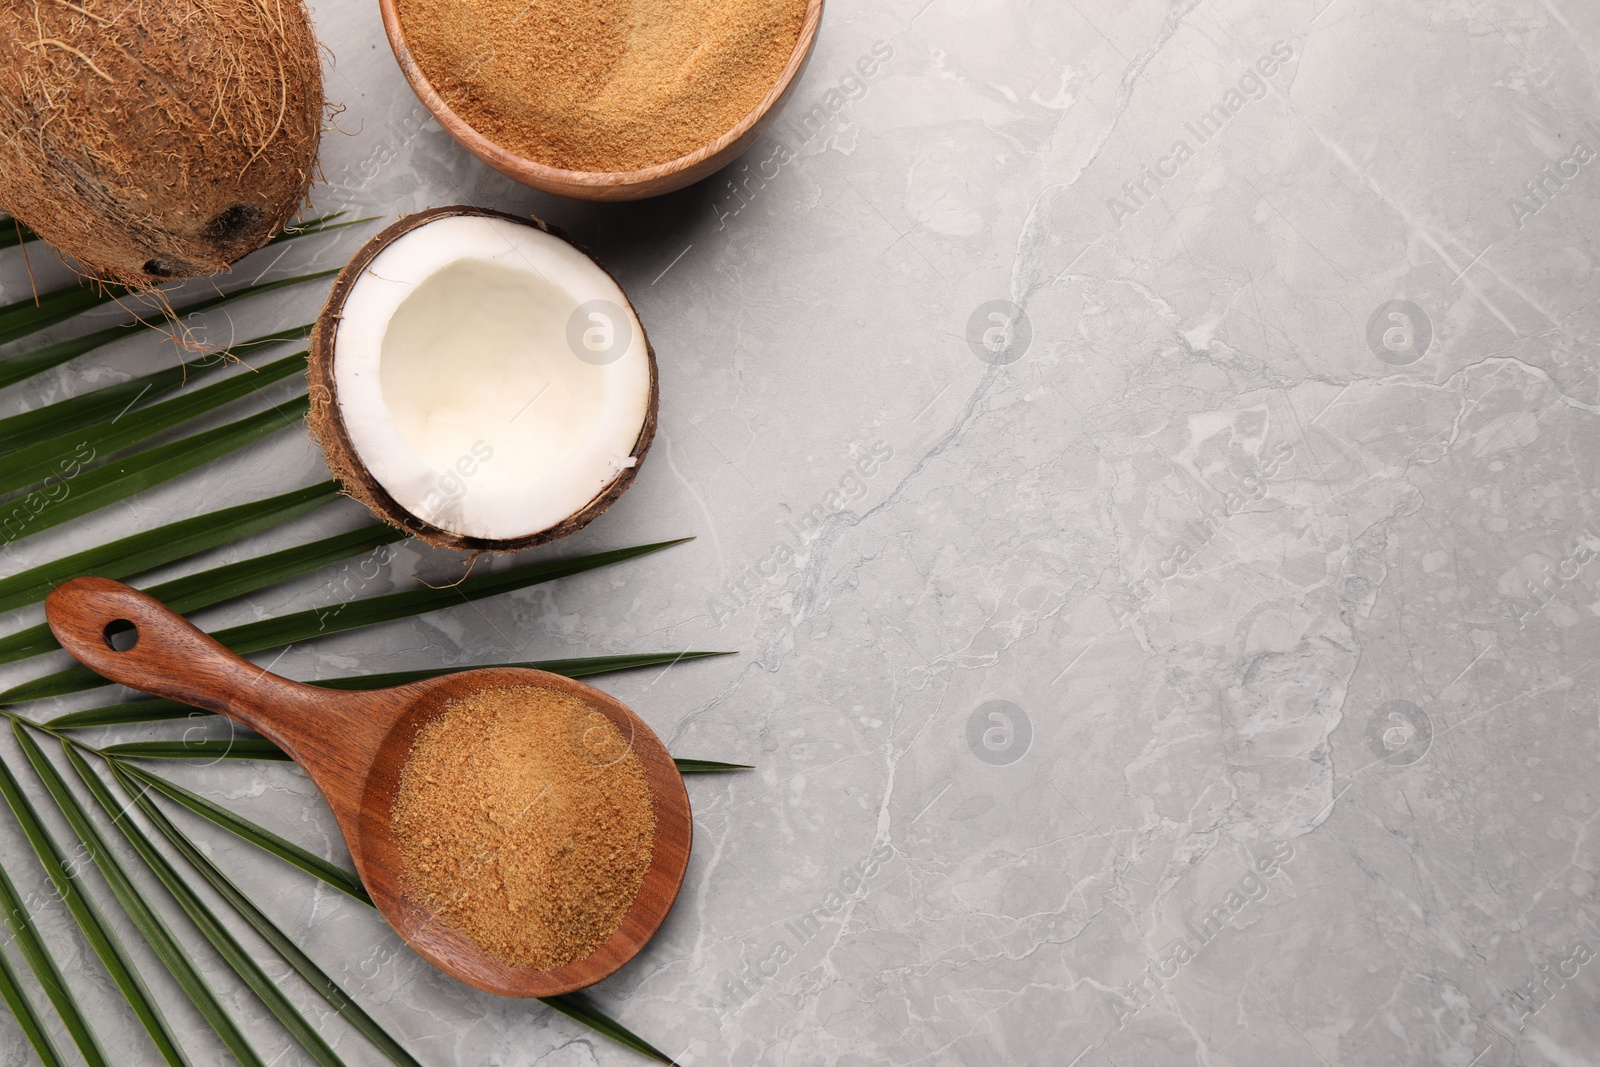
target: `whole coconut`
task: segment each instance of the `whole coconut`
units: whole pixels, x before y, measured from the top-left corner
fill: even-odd
[[[290,220],[304,201],[314,172],[324,104],[318,48],[303,0],[5,0],[0,3],[0,207],[97,276],[142,289],[167,279],[217,271],[264,244]]]

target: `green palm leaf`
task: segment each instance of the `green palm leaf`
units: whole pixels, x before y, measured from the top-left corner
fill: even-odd
[[[6,908],[6,922],[34,976],[36,983],[44,990],[89,1067],[110,1067],[93,1032],[67,987],[64,978],[46,949],[32,920],[8,875],[0,867],[0,904]]]
[[[89,351],[157,327],[154,323],[137,322],[113,326],[26,352],[0,355],[0,387],[8,386],[66,362]],[[171,319],[179,319],[244,299],[330,276],[338,271],[327,270],[245,287],[226,294],[183,306],[175,310]]]
[[[285,579],[406,538],[406,532],[386,524],[370,522],[354,529],[293,547],[206,570],[148,587],[150,594],[161,600],[173,610],[183,613],[214,605],[270,586]]]
[[[126,287],[112,283],[87,280],[79,283],[0,307],[0,346],[37,332],[89,310],[120,299],[131,292]],[[317,218],[281,231],[268,244],[281,243],[371,221],[366,219],[335,223],[343,212]],[[256,293],[316,277],[325,277],[338,271],[334,270],[246,288]],[[177,309],[180,315],[216,304],[215,299]],[[182,293],[181,285],[160,290],[167,298]],[[245,295],[245,289],[219,298],[224,299]],[[18,228],[14,222],[7,229],[15,235]]]
[[[587,996],[579,993],[573,993],[553,997],[539,998],[541,1002],[606,1036],[617,1043],[670,1067],[677,1067],[676,1061],[617,1023],[597,1008]]]
[[[687,538],[557,560],[540,562],[503,572],[471,578],[452,586],[437,588],[427,587],[317,608],[212,632],[211,636],[228,648],[243,655],[422,614],[464,602],[469,602],[635,558],[683,543]],[[20,702],[82,691],[111,683],[83,666],[75,666],[22,684],[0,694],[0,701]]]
[[[60,435],[122,414],[141,402],[152,401],[187,384],[192,380],[225,367],[251,348],[304,339],[314,327],[307,325],[253,339],[214,353],[118,384],[97,389],[0,420],[0,454],[14,450],[47,434]]]
[[[65,1067],[55,1046],[33,1006],[22,991],[17,975],[8,959],[0,952],[0,994],[29,1043],[45,1067]]]
[[[402,540],[407,536],[403,530],[381,523],[370,523],[350,531],[235,563],[221,566],[149,587],[148,592],[176,612],[187,613],[220,604],[347,558]]]
[[[343,690],[375,689],[404,684],[462,670],[513,667],[535,669],[574,678],[650,666],[666,665],[682,661],[734,654],[727,652],[690,651],[504,663],[465,667],[445,667],[401,672],[323,679],[310,683],[321,687]],[[137,700],[64,714],[49,721],[51,730],[67,730],[208,716],[213,713],[176,701],[157,698]]]
[[[72,578],[90,574],[122,580],[260,533],[329,504],[339,496],[337,483],[330,480],[273,497],[181,520],[46,563],[0,580],[0,613],[40,601],[57,585]]]
[[[13,247],[36,240],[38,236],[15,220],[8,217],[0,217],[0,249]]]
[[[101,750],[105,756],[123,758],[162,759],[198,759],[209,760],[232,759],[286,761],[292,759],[269,740],[251,737],[234,739],[209,739],[129,742],[110,745]]]
[[[422,1067],[358,1006],[286,935],[261,912],[158,808],[118,762],[112,761],[109,766],[124,792],[132,798],[147,818],[185,860],[233,909],[300,977],[347,1021],[400,1067]]]
[[[506,667],[534,669],[575,679],[600,674],[674,663],[680,661],[728,655],[733,653],[714,651],[685,651],[512,662],[479,666],[444,667],[325,679],[310,683],[322,687],[343,690],[363,690],[396,686],[460,671]]]
[[[123,763],[125,771],[184,807],[246,841],[282,859],[356,899],[371,904],[370,898],[356,875],[266,829],[206,798],[132,764]]]
[[[65,756],[111,822],[122,834],[220,956],[299,1043],[322,1067],[343,1067],[343,1062],[248,953],[153,845],[125,816],[125,808],[118,804],[104,783],[64,739],[62,745]]]
[[[291,757],[271,742],[260,738],[217,739],[212,739],[130,742],[110,745],[102,750],[106,755],[124,758],[171,760],[205,760],[212,761],[224,759],[274,761],[290,761]],[[681,774],[722,773],[754,769],[752,766],[704,760],[675,758],[674,763]]]
[[[0,867],[0,907],[4,907],[6,923],[31,970],[38,986],[42,987],[90,1067],[110,1067],[106,1058],[76,1002],[67,989],[64,978],[44,946],[30,914],[6,872]],[[22,989],[8,959],[0,952],[0,978],[6,985],[4,996],[36,1052],[46,1064],[60,1063],[59,1054]]]
[[[174,1067],[187,1067],[188,1061],[173,1036],[164,1017],[123,946],[94,903],[81,892],[61,850],[49,833],[5,762],[0,759],[0,790],[56,891],[77,924],[86,941],[95,952],[165,1060]]]
[[[9,386],[59,365],[87,352],[130,336],[134,330],[150,327],[140,324],[124,324],[103,329],[78,337],[50,344],[34,350],[12,354],[0,355],[0,387]]]
[[[212,569],[150,587],[147,591],[177,613],[187,613],[210,607],[271,586],[353,555],[405,538],[405,532],[385,524],[372,524],[352,531],[291,548]],[[0,639],[0,663],[7,663],[60,648],[47,624],[41,623]]]
[[[540,584],[647,555],[686,542],[686,538],[536,563],[501,572],[474,577],[450,586],[438,588],[426,587],[316,608],[226,629],[213,635],[234,651],[246,654],[420,614]]]
[[[750,765],[735,764],[713,761],[689,759],[675,759],[674,761],[680,774],[719,773],[755,769]]]
[[[375,221],[375,217],[368,217],[340,222],[334,221],[342,218],[346,212],[341,211],[292,223],[287,226],[267,242],[267,247],[300,238],[352,227]]]
[[[128,290],[118,285],[86,282],[25,299],[0,307],[0,346],[71,318],[79,314],[127,295]]]
[[[291,757],[268,740],[253,737],[230,739],[165,740],[121,743],[108,746],[101,750],[105,755],[123,758],[195,760],[209,760],[232,759],[270,761],[291,761]],[[681,774],[723,773],[755,769],[748,765],[676,757],[673,762]]]
[[[82,454],[86,448],[93,457],[108,457],[216,408],[252,395],[268,385],[305,370],[308,352],[300,352],[273,362],[257,370],[242,371],[212,385],[196,389],[113,420],[37,441],[0,460],[0,494],[7,494],[39,482],[61,469],[62,460]]]
[[[266,1067],[230,1016],[225,1011],[165,922],[155,913],[109,848],[64,780],[20,722],[13,719],[13,729],[18,742],[45,787],[127,916],[186,996],[240,1062],[250,1067]]]
[[[290,224],[267,242],[269,246],[298,238],[354,226],[373,221],[371,217],[334,223],[345,212],[339,212]],[[35,233],[12,218],[0,216],[0,250],[39,240]]]
[[[226,454],[298,421],[309,408],[308,398],[302,396],[254,416],[165,445],[152,448],[81,473],[56,483],[65,488],[62,496],[51,499],[52,490],[42,489],[0,505],[0,545],[37,533],[126,498]]]

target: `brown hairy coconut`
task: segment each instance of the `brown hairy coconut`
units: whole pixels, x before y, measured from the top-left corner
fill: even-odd
[[[142,289],[169,279],[218,271],[271,239],[301,207],[312,181],[324,107],[319,52],[303,0],[8,0],[0,5],[0,207],[96,276]]]
[[[467,205],[432,209],[405,217],[370,240],[337,277],[313,334],[308,369],[309,425],[341,487],[381,519],[435,546],[475,551],[527,549],[574,533],[606,511],[631,485],[654,437],[659,403],[656,359],[643,326],[617,281],[590,256],[544,222]]]

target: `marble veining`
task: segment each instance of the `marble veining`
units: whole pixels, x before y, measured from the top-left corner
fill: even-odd
[[[749,774],[691,780],[697,839],[683,896],[652,946],[593,995],[620,1020],[686,1064],[1277,1066],[1287,1064],[1600,1065],[1600,904],[1595,897],[1600,638],[1596,256],[1600,254],[1600,7],[1571,0],[830,0],[815,56],[785,115],[737,165],[690,190],[631,206],[567,203],[519,188],[471,159],[426,118],[392,62],[374,4],[316,4],[334,118],[314,207],[382,218],[463,202],[541,215],[593,250],[634,297],[662,364],[660,437],[634,488],[606,516],[547,556],[693,534],[671,553],[375,630],[293,646],[273,669],[301,676],[695,647],[740,654],[600,680],[650,721],[676,755],[754,763]],[[423,1062],[502,1065],[643,1063],[540,1006],[482,996],[428,969],[367,911],[237,843],[208,835],[215,857]],[[306,483],[322,470],[308,439],[289,435],[143,496],[57,545]],[[338,833],[306,779],[278,764],[184,768],[184,781],[309,847],[343,859]],[[346,591],[362,596],[460,572],[459,557],[406,544]],[[331,602],[327,576],[293,583],[205,617],[227,623]],[[133,1063],[155,1062],[89,956],[68,961]],[[317,298],[291,293],[208,329],[302,322]],[[152,347],[74,373],[110,382],[164,357]],[[352,1065],[380,1059],[329,1016],[318,1025]],[[376,223],[304,256],[318,267],[345,259]],[[51,399],[83,379],[47,375],[26,399]],[[6,1063],[25,1060],[21,1033],[0,1025]],[[252,1031],[294,1063],[287,1041],[261,1018]],[[317,523],[346,529],[361,512],[343,504]],[[213,975],[249,1018],[248,992]],[[7,567],[48,557],[25,541]],[[203,1022],[174,1012],[203,1049]]]

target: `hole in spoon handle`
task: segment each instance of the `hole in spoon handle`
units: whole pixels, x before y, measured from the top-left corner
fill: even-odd
[[[112,680],[137,690],[232,714],[238,702],[232,695],[264,674],[150,596],[121,583],[88,576],[64,583],[48,594],[45,604],[48,625],[63,647],[84,665]]]

